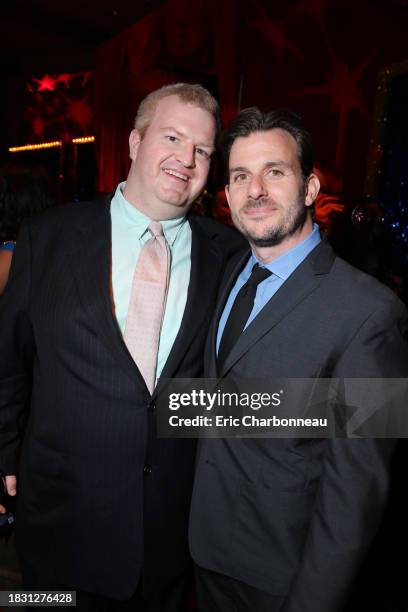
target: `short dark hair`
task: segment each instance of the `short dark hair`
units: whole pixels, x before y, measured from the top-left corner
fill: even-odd
[[[314,160],[314,153],[310,135],[306,129],[300,117],[295,113],[286,109],[279,109],[268,112],[264,112],[256,107],[250,107],[241,111],[233,121],[231,125],[224,133],[221,143],[227,177],[228,175],[228,165],[231,148],[235,140],[239,137],[246,137],[254,133],[268,131],[274,129],[281,129],[289,133],[295,140],[298,146],[299,160],[303,177],[305,181],[312,173]]]

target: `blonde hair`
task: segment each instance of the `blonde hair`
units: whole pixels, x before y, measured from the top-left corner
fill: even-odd
[[[191,104],[209,112],[215,119],[217,135],[220,130],[219,104],[209,91],[199,84],[176,83],[174,84],[166,85],[152,92],[143,99],[139,106],[136,116],[135,123],[135,127],[139,132],[142,138],[151,122],[158,104],[163,98],[175,95],[183,102],[187,104]]]

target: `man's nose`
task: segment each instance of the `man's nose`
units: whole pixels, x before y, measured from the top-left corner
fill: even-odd
[[[177,156],[178,161],[186,168],[191,168],[195,166],[195,148],[193,144],[184,143],[179,150]]]
[[[248,195],[255,199],[267,195],[267,191],[265,187],[264,183],[261,177],[253,175],[250,182],[249,186]]]

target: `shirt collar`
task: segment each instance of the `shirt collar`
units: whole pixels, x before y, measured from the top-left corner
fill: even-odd
[[[142,239],[148,231],[148,226],[152,220],[125,199],[123,192],[126,182],[122,182],[118,186],[112,199],[111,206],[114,206],[125,224],[133,229],[137,235],[138,239]],[[186,220],[186,216],[177,218],[161,221],[164,235],[168,244],[172,247],[178,235]]]
[[[301,242],[287,251],[270,263],[265,264],[260,261],[252,251],[250,269],[257,263],[264,267],[283,280],[286,280],[307,256],[321,241],[319,227],[314,222],[312,232]]]

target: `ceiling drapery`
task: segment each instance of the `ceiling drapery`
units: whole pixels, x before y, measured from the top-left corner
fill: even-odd
[[[125,178],[129,167],[128,152],[128,136],[132,127],[138,104],[147,93],[165,84],[180,81],[210,83],[217,91],[221,105],[223,123],[227,125],[236,112],[238,100],[238,77],[236,63],[234,16],[234,0],[226,0],[220,3],[197,0],[193,3],[186,0],[170,0],[166,5],[147,16],[100,47],[96,55],[93,97],[99,172],[98,191],[111,191],[119,181]]]

